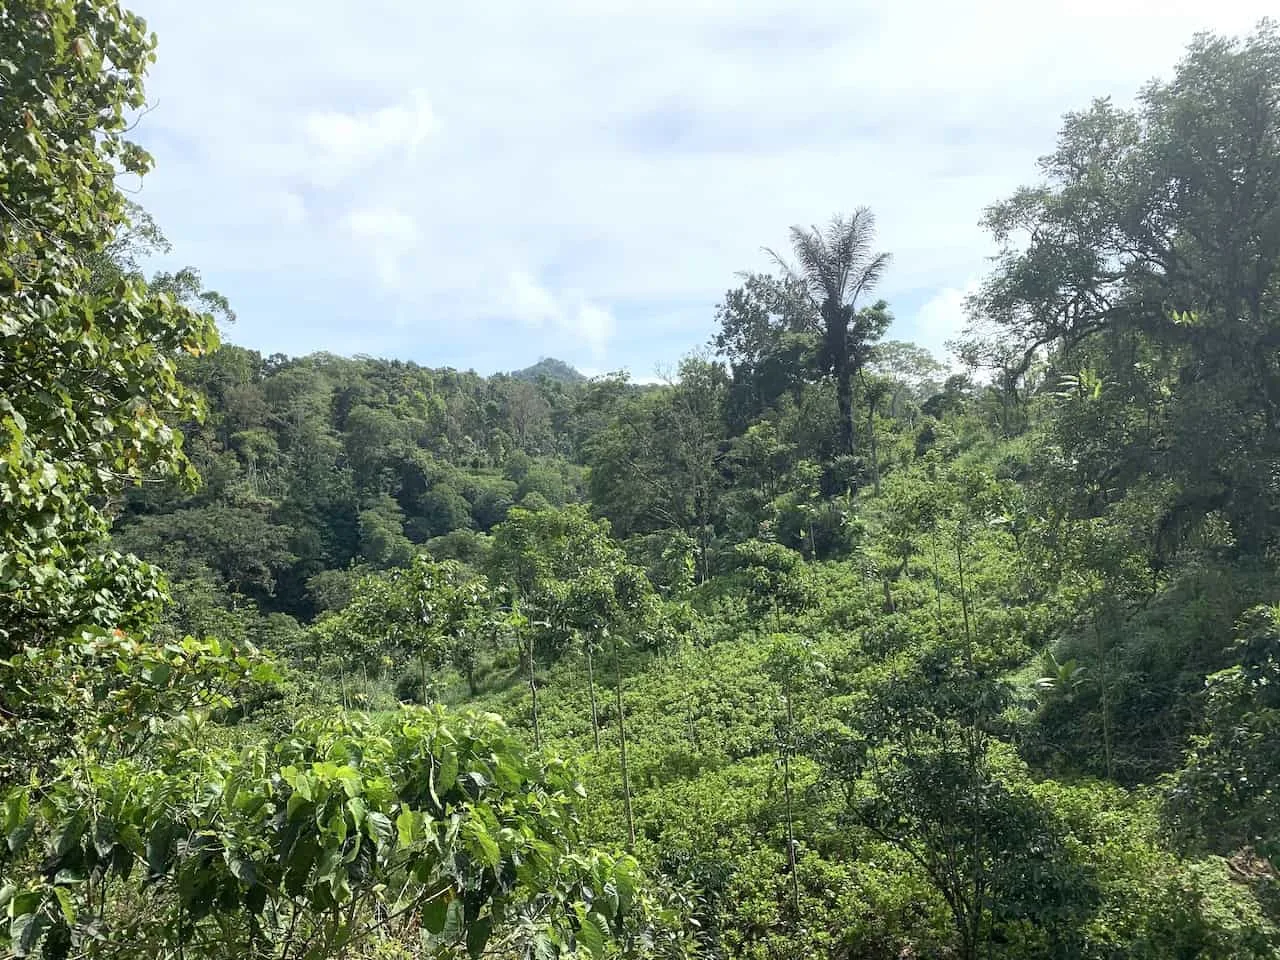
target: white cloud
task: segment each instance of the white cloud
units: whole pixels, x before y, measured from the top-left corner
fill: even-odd
[[[416,248],[419,236],[415,221],[403,212],[384,208],[352,210],[342,218],[341,223],[346,232],[364,251],[367,258],[371,260],[377,277],[384,287],[395,290],[400,287],[403,279],[403,262]]]
[[[879,292],[893,303],[933,296],[916,321],[935,349],[955,329],[961,292],[986,269],[987,240],[977,224],[983,207],[1037,177],[1035,158],[1051,149],[1061,113],[1109,93],[1124,103],[1151,75],[1167,75],[1196,29],[1247,30],[1275,1],[997,0],[968,5],[939,0],[813,0],[800,16],[786,0],[510,0],[444,6],[389,0],[226,0],[215,9],[183,0],[130,0],[159,35],[159,58],[148,87],[156,106],[136,133],[158,158],[141,196],[176,245],[238,308],[237,338],[260,349],[299,351],[346,344],[348,316],[363,315],[371,292],[395,301],[377,316],[413,315],[403,331],[376,330],[381,348],[426,361],[512,370],[558,348],[598,367],[650,369],[709,337],[714,304],[740,270],[768,268],[760,246],[785,243],[787,225],[817,221],[862,203],[873,207],[894,262]],[[324,288],[327,296],[289,311],[293,291]],[[298,200],[264,204],[262,197],[288,194]],[[226,50],[236,50],[236,70],[225,70]],[[523,290],[510,265],[527,272]]]
[[[558,321],[562,315],[562,308],[551,293],[543,287],[526,271],[513,271],[508,281],[509,297],[508,306],[516,318],[531,326],[540,328]]]
[[[306,170],[316,183],[332,186],[343,178],[367,168],[390,154],[401,153],[411,160],[417,149],[437,128],[436,116],[424,91],[415,90],[407,102],[379,108],[365,113],[334,110],[313,111],[304,118],[302,124],[303,135],[310,149],[306,158]]]
[[[615,330],[615,319],[609,310],[584,298],[579,292],[555,295],[525,270],[512,271],[508,279],[507,294],[500,305],[516,319],[534,329],[547,330],[555,336],[573,338],[568,342],[561,343],[563,353],[573,353],[581,345],[585,345],[593,359],[598,360],[604,356],[609,340]]]
[[[609,311],[588,301],[577,303],[571,314],[572,319],[567,325],[571,332],[582,337],[596,353],[602,353],[615,328],[615,319]]]
[[[965,301],[979,290],[981,279],[976,277],[962,286],[941,288],[921,306],[913,318],[906,318],[912,340],[930,350],[937,359],[954,367],[954,359],[945,344],[962,333],[967,321]]]

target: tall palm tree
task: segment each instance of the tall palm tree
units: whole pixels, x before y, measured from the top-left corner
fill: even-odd
[[[869,208],[860,207],[847,217],[835,216],[825,230],[795,226],[790,229],[791,244],[796,260],[794,266],[771,249],[765,249],[786,275],[801,286],[824,325],[824,366],[835,374],[842,448],[847,453],[854,453],[854,427],[852,403],[852,381],[868,357],[871,344],[883,330],[886,320],[881,310],[881,317],[860,317],[857,301],[880,280],[890,260],[889,253],[872,253],[875,219]]]

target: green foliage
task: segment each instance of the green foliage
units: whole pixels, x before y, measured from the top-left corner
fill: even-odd
[[[758,541],[748,541],[736,546],[736,553],[746,575],[747,610],[758,616],[772,612],[775,616],[780,612],[797,613],[810,603],[810,589],[804,578],[802,558],[796,552],[777,544]]]
[[[152,41],[139,17],[88,1],[52,0],[8,5],[0,14],[0,145],[0,202],[0,450],[0,595],[0,650],[7,653],[32,640],[43,643],[81,622],[110,626],[138,619],[138,599],[154,571],[102,548],[107,521],[96,492],[145,478],[164,475],[194,480],[172,420],[196,416],[200,402],[177,377],[177,356],[208,351],[218,343],[213,320],[184,306],[168,291],[150,288],[134,276],[120,275],[109,291],[96,288],[91,264],[128,225],[129,206],[115,182],[119,171],[144,174],[151,159],[126,139],[129,112],[143,105],[141,78],[152,58]]]
[[[428,950],[479,956],[488,948],[603,951],[607,939],[625,947],[662,935],[633,860],[575,853],[574,784],[561,764],[544,764],[524,754],[494,716],[447,713],[410,711],[376,723],[353,717],[304,719],[280,744],[229,752],[209,749],[191,728],[178,726],[158,748],[158,768],[146,769],[128,760],[71,773],[41,795],[16,789],[4,801],[9,839],[6,869],[18,873],[8,900],[16,956],[66,940],[86,956],[116,956],[141,949],[163,953],[181,946],[202,956],[325,956],[349,953],[376,937],[403,936],[420,927]]]
[[[583,381],[587,378],[570,365],[556,358],[542,358],[535,364],[511,374],[513,378],[535,382],[543,378],[566,383],[578,383]]]
[[[179,642],[161,644],[130,637],[120,631],[89,628],[74,638],[40,648],[31,647],[1,663],[6,683],[6,724],[0,729],[6,756],[0,767],[0,784],[20,783],[47,773],[57,759],[80,751],[99,755],[134,755],[144,750],[149,739],[159,733],[166,719],[195,711],[226,710],[233,705],[233,695],[246,695],[248,686],[276,681],[276,670],[251,647],[238,650],[213,639],[199,641],[189,637]]]
[[[1280,612],[1274,607],[1259,607],[1246,612],[1237,628],[1238,665],[1208,676],[1204,693],[1204,731],[1194,738],[1187,760],[1171,786],[1170,812],[1178,828],[1223,853],[1244,849],[1270,861],[1272,871],[1280,868],[1280,752]]]
[[[744,277],[717,309],[716,360],[689,356],[663,386],[582,377],[555,361],[494,377],[367,358],[267,356],[217,343],[213,315],[233,315],[191,268],[145,280],[138,266],[165,241],[114,182],[150,163],[124,136],[153,47],[138,18],[96,0],[29,0],[0,7],[0,896],[15,957],[658,957],[1267,958],[1280,949],[1278,543],[1276,318],[1280,313],[1276,98],[1280,43],[1270,23],[1242,41],[1197,37],[1171,80],[1148,86],[1131,112],[1102,101],[1066,120],[1043,183],[991,208],[986,221],[1003,248],[958,350],[973,371],[951,374],[922,348],[889,339],[890,305],[864,301],[885,268],[869,210],[790,234],[797,266]]]
[[[609,418],[585,441],[583,453],[588,467],[588,491],[595,506],[609,519],[622,537],[671,527],[694,541],[699,580],[710,575],[711,555],[721,521],[720,501],[724,479],[719,465],[729,379],[723,365],[688,356],[679,366],[678,379],[669,389],[624,396],[614,405]]]
[[[776,254],[771,254],[795,288],[803,292],[813,312],[822,318],[822,339],[818,354],[819,367],[835,376],[842,453],[853,455],[855,432],[852,395],[853,380],[871,359],[873,346],[891,322],[884,300],[869,308],[858,309],[858,301],[876,285],[889,264],[889,254],[871,252],[875,225],[874,214],[863,206],[847,217],[834,216],[824,232],[817,228],[791,227],[790,238],[797,264],[794,268]]]

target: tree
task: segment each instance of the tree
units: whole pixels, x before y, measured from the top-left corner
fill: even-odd
[[[728,359],[733,373],[728,416],[736,432],[784,396],[797,397],[804,384],[820,375],[821,320],[807,297],[802,283],[793,278],[751,273],[743,276],[741,285],[727,292],[715,311],[718,331],[711,340],[717,354]]]
[[[680,364],[677,379],[664,389],[625,397],[617,404],[606,425],[583,445],[589,471],[588,488],[593,500],[622,536],[673,527],[695,540],[698,580],[708,578],[724,477],[721,468],[724,439],[724,413],[728,384],[723,365],[688,356]]]
[[[153,49],[140,18],[97,2],[33,2],[0,9],[0,300],[0,503],[0,651],[8,652],[27,643],[46,643],[80,622],[126,625],[157,597],[152,569],[103,548],[106,511],[125,483],[160,476],[195,478],[171,422],[197,417],[200,403],[177,378],[177,357],[209,350],[217,343],[214,322],[133,276],[120,276],[109,291],[96,290],[92,265],[128,225],[128,204],[115,182],[120,171],[142,175],[151,159],[126,139],[128,112],[143,105],[142,77]]]
[[[626,717],[620,647],[625,642],[624,633],[636,630],[652,609],[656,594],[642,570],[626,562],[625,554],[610,537],[607,521],[593,521],[580,506],[558,510],[513,510],[509,519],[496,529],[492,571],[495,578],[505,578],[536,620],[552,630],[551,647],[563,651],[572,636],[580,636],[587,670],[593,738],[599,749],[599,724],[595,682],[594,649],[607,636],[611,644],[619,738],[619,768],[630,847],[635,845],[635,831],[628,763]],[[534,641],[531,633],[528,642],[529,679],[536,726],[537,690],[533,672]]]
[[[765,670],[782,689],[785,721],[780,739],[784,778],[784,795],[787,832],[787,858],[791,877],[793,913],[798,924],[802,920],[800,900],[798,843],[795,837],[791,764],[797,750],[794,702],[800,686],[812,682],[822,670],[822,665],[814,659],[810,647],[801,639],[792,635],[774,634]]]
[[[775,631],[780,627],[782,614],[793,615],[804,610],[812,601],[812,588],[805,575],[805,565],[799,553],[779,544],[753,540],[737,545],[734,552],[746,577],[746,595],[748,610],[756,617],[770,616]]]
[[[798,265],[792,266],[776,252],[768,251],[790,280],[802,286],[814,310],[821,316],[823,327],[822,365],[834,374],[840,418],[841,449],[847,454],[855,453],[855,428],[853,408],[853,380],[870,358],[872,345],[889,323],[883,301],[868,310],[859,310],[857,302],[877,284],[889,264],[889,254],[871,252],[875,224],[872,212],[863,206],[847,217],[835,216],[826,229],[791,227],[792,250]]]
[[[1100,416],[1083,439],[1106,457],[1088,481],[1104,492],[1089,505],[1094,515],[1115,507],[1129,495],[1150,497],[1150,479],[1172,480],[1160,505],[1157,543],[1164,551],[1189,537],[1210,512],[1223,511],[1241,548],[1254,555],[1266,550],[1280,510],[1273,488],[1257,482],[1258,465],[1280,459],[1280,365],[1275,348],[1280,339],[1280,170],[1273,161],[1280,149],[1280,33],[1266,21],[1241,41],[1201,34],[1194,40],[1171,80],[1146,86],[1135,110],[1122,110],[1105,99],[1065,118],[1056,150],[1041,162],[1045,184],[1023,190],[988,211],[986,223],[1003,248],[996,270],[970,304],[973,321],[964,353],[1000,365],[1005,377],[1024,374],[1039,357],[1048,357],[1055,382],[1087,370],[1099,386]]]
[[[626,564],[620,564],[613,571],[613,596],[622,615],[630,619],[632,629],[637,628],[644,619],[652,619],[656,597],[647,579],[639,569]],[[628,756],[627,726],[620,652],[622,630],[614,629],[611,634],[615,682],[616,707],[618,716],[620,773],[628,838],[628,849],[634,849],[636,837]]]
[[[868,378],[864,373],[861,377],[864,398],[867,409],[867,430],[869,441],[869,451],[872,474],[874,495],[879,498],[881,492],[881,480],[879,446],[876,425],[876,416],[885,400],[891,393],[891,385],[885,381],[877,378]]]
[[[1271,866],[1271,884],[1275,885],[1275,870],[1280,868],[1280,816],[1276,802],[1280,792],[1280,608],[1260,607],[1247,611],[1238,624],[1236,641],[1240,664],[1211,675],[1206,681],[1204,725],[1193,738],[1184,768],[1170,782],[1167,814],[1183,836],[1227,855],[1240,851],[1267,859]]]
[[[957,626],[954,637],[916,641],[923,649],[905,670],[897,663],[849,703],[841,734],[826,737],[824,749],[827,771],[844,800],[848,817],[873,837],[907,854],[947,904],[961,959],[977,960],[996,942],[1009,942],[1010,931],[1027,922],[1047,936],[1051,956],[1067,956],[1079,948],[1078,925],[1096,901],[1088,870],[1073,861],[1063,844],[1063,831],[1026,787],[1017,785],[1017,764],[1006,759],[993,734],[996,718],[1008,699],[1008,690],[973,661],[965,631]]]
[[[929,350],[911,343],[893,340],[876,343],[868,369],[890,383],[888,414],[893,417],[903,416],[907,402],[918,406],[941,390],[944,367]]]
[[[491,597],[487,580],[454,560],[434,561],[428,555],[415,556],[408,568],[363,576],[354,584],[350,601],[341,610],[320,620],[315,628],[317,640],[339,655],[344,672],[348,664],[359,664],[366,673],[369,664],[396,652],[404,661],[417,661],[417,694],[424,704],[430,700],[429,667],[450,663],[458,667],[471,686],[476,682],[476,633],[482,630],[490,611]]]

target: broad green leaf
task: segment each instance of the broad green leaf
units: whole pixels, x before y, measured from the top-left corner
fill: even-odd
[[[421,917],[424,926],[432,935],[438,935],[445,929],[447,914],[452,899],[451,890],[435,896],[423,905]]]
[[[72,899],[70,891],[65,887],[58,886],[53,888],[54,893],[61,913],[67,924],[74,925],[76,921],[76,911]]]
[[[413,812],[407,807],[402,807],[395,821],[399,845],[401,849],[409,848],[414,841],[415,818]]]
[[[599,958],[603,956],[606,937],[602,924],[596,920],[596,914],[588,914],[582,917],[577,935],[579,943],[586,948],[593,958]]]
[[[469,956],[474,960],[482,956],[487,945],[492,931],[492,917],[487,915],[471,920],[467,927],[466,936],[466,945]]]
[[[257,872],[255,864],[251,861],[243,858],[234,856],[229,859],[228,868],[231,874],[238,880],[248,885],[254,885],[257,881]]]
[[[293,820],[300,810],[304,809],[308,805],[309,801],[301,793],[294,791],[290,795],[286,804],[286,816],[288,820]]]
[[[389,841],[393,835],[393,826],[391,820],[385,815],[379,812],[371,812],[366,815],[365,821],[368,827],[369,833],[380,845]]]
[[[533,943],[533,954],[534,960],[558,960],[559,956],[559,948],[546,933],[538,933],[535,937]]]

